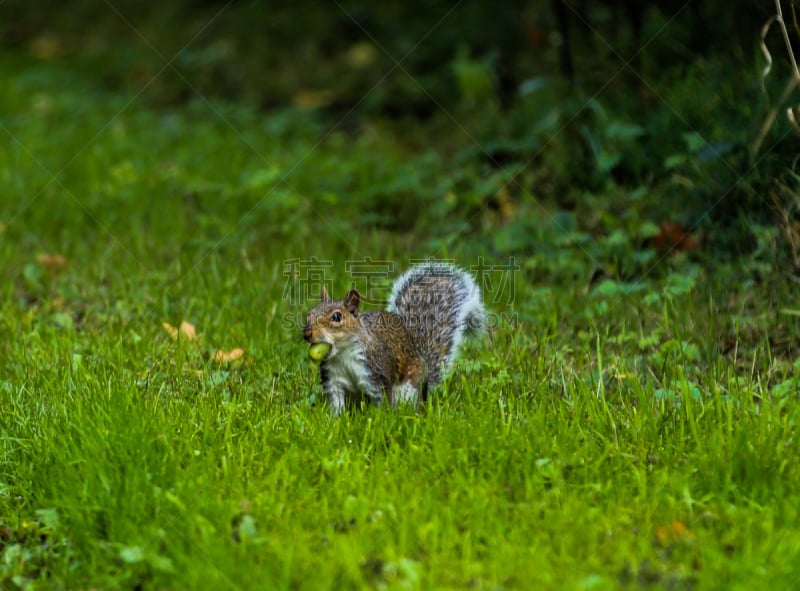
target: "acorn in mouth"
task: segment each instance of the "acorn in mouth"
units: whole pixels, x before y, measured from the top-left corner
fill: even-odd
[[[311,359],[318,362],[325,358],[331,350],[331,345],[327,343],[322,342],[311,345],[308,354]]]

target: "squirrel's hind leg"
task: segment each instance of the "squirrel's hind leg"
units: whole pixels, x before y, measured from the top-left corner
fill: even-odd
[[[407,404],[416,407],[418,402],[419,396],[418,388],[411,381],[404,381],[392,387],[391,399],[394,405]]]
[[[423,361],[417,358],[411,362],[402,375],[401,380],[392,387],[390,399],[394,407],[400,404],[409,404],[416,408],[420,400],[420,385],[425,383],[424,377],[425,369],[425,365]]]

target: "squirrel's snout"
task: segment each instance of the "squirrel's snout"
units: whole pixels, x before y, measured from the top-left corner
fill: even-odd
[[[305,341],[311,342],[312,332],[310,324],[306,324],[303,330],[303,337]]]

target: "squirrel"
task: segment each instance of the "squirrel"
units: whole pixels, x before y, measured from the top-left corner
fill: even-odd
[[[447,263],[429,262],[408,270],[393,283],[387,311],[359,312],[361,297],[356,289],[351,289],[343,300],[332,300],[323,285],[320,302],[308,312],[303,338],[315,347],[321,344],[324,357],[320,360],[320,378],[332,413],[337,416],[346,408],[365,402],[381,403],[385,398],[394,406],[401,402],[416,405],[420,400],[425,401],[430,390],[440,383],[452,366],[463,338],[480,333],[486,325],[486,314],[479,288],[470,273]]]

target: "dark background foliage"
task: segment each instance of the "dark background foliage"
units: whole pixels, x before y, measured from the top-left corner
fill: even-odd
[[[424,236],[494,234],[494,250],[524,252],[571,232],[588,233],[596,244],[621,229],[632,252],[652,246],[724,259],[764,251],[765,234],[778,261],[796,263],[797,218],[796,137],[786,117],[779,116],[761,141],[761,127],[790,75],[787,52],[775,25],[763,39],[775,62],[765,78],[760,32],[775,11],[771,3],[749,1],[592,2],[588,1],[435,2],[229,2],[206,0],[167,2],[113,1],[3,3],[0,37],[6,50],[27,52],[32,60],[58,60],[64,68],[83,69],[99,90],[122,91],[160,111],[185,104],[217,101],[254,107],[272,118],[272,132],[287,137],[310,124],[328,149],[348,149],[348,144],[367,144],[372,136],[392,137],[398,153],[364,150],[360,166],[316,179],[301,165],[294,182],[306,196],[349,207],[348,224],[416,232]]]

